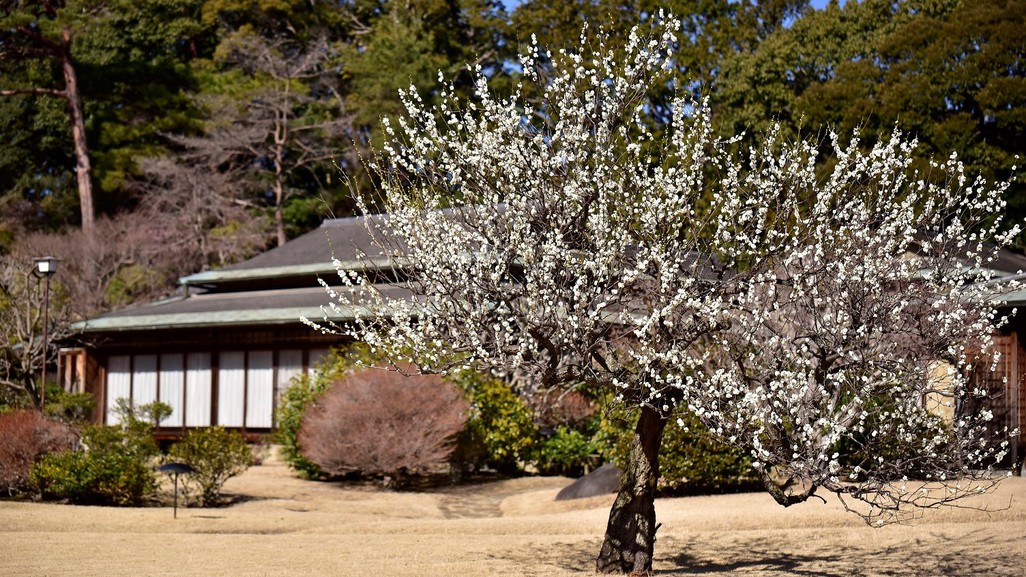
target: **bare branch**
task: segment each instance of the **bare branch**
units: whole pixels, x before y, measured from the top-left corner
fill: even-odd
[[[53,89],[38,87],[29,87],[31,88],[9,89],[0,89],[0,96],[25,95],[43,95],[63,98],[67,98],[67,93],[63,90]]]

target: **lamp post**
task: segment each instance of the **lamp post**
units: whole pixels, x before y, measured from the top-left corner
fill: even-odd
[[[40,387],[40,411],[45,410],[45,386],[48,340],[48,312],[49,290],[50,278],[56,273],[58,265],[57,259],[51,256],[47,256],[34,259],[35,268],[33,272],[35,275],[45,280],[44,297],[44,312],[43,335],[42,361]]]

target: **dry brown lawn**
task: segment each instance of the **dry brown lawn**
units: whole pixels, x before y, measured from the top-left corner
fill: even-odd
[[[396,493],[296,480],[283,466],[273,460],[229,481],[225,491],[245,498],[236,505],[218,509],[180,509],[175,521],[170,507],[129,509],[0,501],[0,576],[368,576],[556,576],[590,574],[612,497],[557,503],[552,500],[567,478],[525,478],[428,493]],[[913,525],[872,529],[834,503],[810,502],[784,510],[763,493],[658,500],[657,511],[660,522],[656,575],[818,575],[844,577],[867,575],[908,576],[1026,576],[1026,479],[1016,478],[1005,481],[994,495],[981,496],[974,504],[992,511],[956,509],[931,512]]]

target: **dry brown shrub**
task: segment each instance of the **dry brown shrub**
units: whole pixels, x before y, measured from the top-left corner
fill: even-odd
[[[334,382],[306,412],[299,435],[299,441],[303,454],[326,472],[338,475],[351,473],[385,477],[386,484],[400,483],[405,474],[428,471],[446,463],[455,447],[456,436],[464,425],[470,407],[457,388],[439,377],[428,375],[406,376],[394,370],[366,369]]]
[[[31,467],[42,455],[71,448],[76,441],[76,436],[68,425],[44,417],[40,412],[32,410],[21,410],[0,415],[0,492],[12,495],[25,489]]]

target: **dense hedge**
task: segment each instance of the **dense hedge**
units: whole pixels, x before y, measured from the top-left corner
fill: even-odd
[[[585,390],[531,399],[529,404],[501,379],[468,371],[446,378],[459,388],[471,407],[452,458],[453,469],[457,472],[472,472],[487,468],[514,475],[527,466],[542,474],[578,476],[606,461],[622,466],[636,421],[636,414],[619,405],[591,395]],[[660,490],[666,494],[684,494],[738,491],[758,487],[748,456],[739,450],[715,441],[698,420],[684,411],[678,411],[670,419],[665,431],[660,458]],[[384,364],[365,345],[354,345],[333,352],[314,375],[297,378],[282,395],[279,407],[279,429],[277,437],[286,463],[304,477],[324,478],[327,474],[305,454],[299,439],[304,413],[317,402],[329,385],[363,367]],[[678,417],[685,425],[677,425]]]
[[[527,406],[508,384],[497,378],[470,371],[464,371],[453,378],[454,383],[460,388],[470,405],[470,412],[465,426],[459,437],[459,442],[454,457],[456,467],[462,471],[475,471],[488,467],[507,474],[518,472],[524,464],[533,460],[538,444],[538,429]]]

